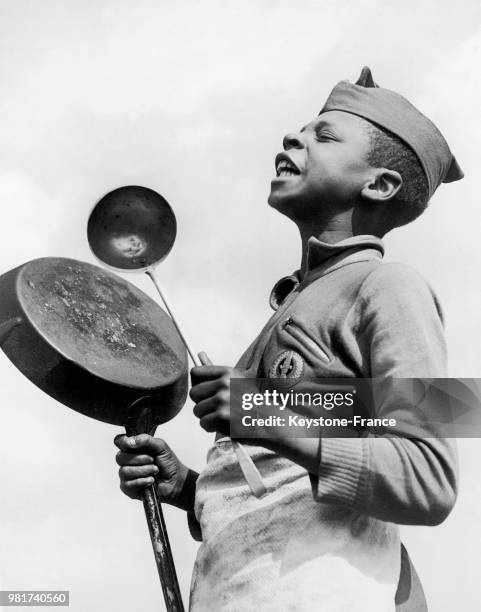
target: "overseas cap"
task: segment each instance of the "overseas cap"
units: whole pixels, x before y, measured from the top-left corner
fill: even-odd
[[[353,84],[346,80],[340,82],[335,86],[319,114],[334,110],[347,112],[364,118],[386,129],[404,141],[417,155],[427,178],[430,198],[440,184],[460,180],[464,175],[443,136],[433,123],[402,96],[388,89],[379,87],[374,81],[370,69],[364,66],[357,82]]]

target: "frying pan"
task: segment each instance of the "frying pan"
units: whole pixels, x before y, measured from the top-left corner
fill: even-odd
[[[42,258],[26,263],[0,277],[0,343],[7,356],[24,375],[45,392],[70,408],[97,420],[125,427],[128,434],[145,433],[153,434],[157,426],[173,418],[183,406],[187,393],[187,354],[171,318],[147,295],[125,280],[110,272],[89,264],[66,258]],[[143,502],[155,557],[168,611],[183,612],[183,607],[162,511],[153,486],[144,492]]]

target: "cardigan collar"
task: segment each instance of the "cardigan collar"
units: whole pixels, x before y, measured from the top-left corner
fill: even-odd
[[[381,239],[372,235],[357,235],[332,244],[324,242],[314,237],[309,238],[308,244],[307,263],[306,273],[303,277],[299,269],[289,276],[281,278],[274,287],[270,296],[270,305],[275,311],[286,298],[290,294],[302,284],[307,284],[333,270],[353,262],[376,258],[382,259],[384,252],[384,245]]]

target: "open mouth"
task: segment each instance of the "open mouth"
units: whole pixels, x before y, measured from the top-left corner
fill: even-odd
[[[284,177],[288,176],[299,175],[300,173],[298,168],[286,154],[280,153],[282,154],[277,155],[275,163],[276,169],[276,173],[277,177]]]

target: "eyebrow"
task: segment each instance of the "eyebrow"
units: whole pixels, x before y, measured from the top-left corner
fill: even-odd
[[[328,121],[324,119],[320,120],[316,123],[316,128],[321,127],[332,127],[332,124]],[[307,128],[309,124],[304,126],[300,129],[300,133],[304,132]]]

